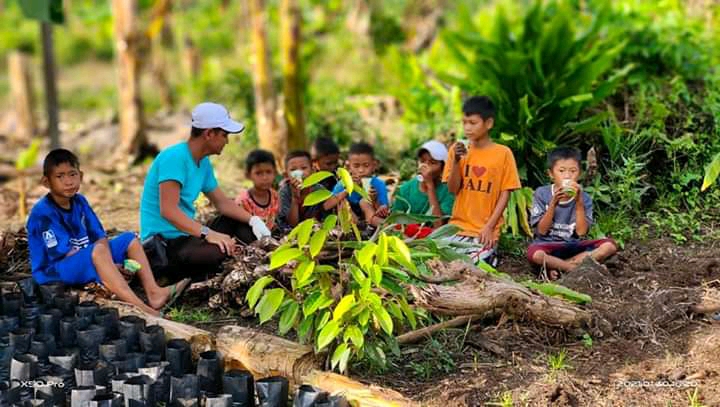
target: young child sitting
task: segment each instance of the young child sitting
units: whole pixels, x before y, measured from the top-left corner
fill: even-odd
[[[618,247],[612,239],[582,240],[587,234],[593,222],[592,198],[583,190],[579,183],[581,154],[577,149],[566,147],[558,147],[548,155],[548,172],[553,184],[538,188],[534,194],[531,210],[530,223],[535,231],[535,241],[528,247],[527,257],[532,264],[546,267],[548,278],[553,280],[559,277],[558,271],[567,272],[577,266],[587,255],[600,262],[616,253]]]
[[[348,155],[347,166],[355,184],[360,185],[369,184],[368,193],[376,196],[373,202],[363,199],[361,195],[355,191],[351,194],[347,193],[342,183],[338,182],[332,190],[334,196],[324,202],[322,207],[326,211],[336,207],[343,199],[347,199],[355,215],[360,217],[369,224],[375,226],[381,224],[388,211],[389,204],[386,184],[374,174],[377,164],[374,154],[373,147],[366,143],[362,142],[353,144],[350,148]]]
[[[520,181],[512,151],[506,146],[494,143],[488,134],[494,125],[495,107],[491,100],[484,96],[474,96],[465,101],[463,105],[463,126],[467,144],[463,141],[456,142],[449,154],[443,177],[451,193],[456,194],[455,202],[449,223],[461,228],[459,234],[448,239],[475,246],[457,250],[467,255],[475,262],[482,260],[493,266],[497,264],[495,251],[503,221],[503,213],[507,205],[511,191],[520,188]]]
[[[70,285],[79,285],[94,282],[101,283],[121,300],[133,304],[150,315],[160,315],[159,310],[172,304],[178,296],[190,283],[190,279],[185,279],[170,287],[160,287],[156,282],[141,243],[132,232],[125,232],[112,239],[108,239],[103,226],[84,196],[78,193],[82,180],[78,158],[71,152],[64,149],[55,149],[44,158],[42,183],[50,192],[37,202],[32,209],[27,222],[28,241],[33,278],[40,284],[60,282]],[[135,260],[142,267],[137,272],[148,299],[147,305],[133,292],[118,267],[127,259]]]
[[[336,143],[329,137],[318,137],[311,146],[311,153],[313,168],[317,171],[326,171],[331,172],[334,176],[326,178],[319,184],[323,186],[330,191],[334,188],[338,181],[335,175],[337,169],[339,165],[340,157],[340,150]]]
[[[269,230],[273,230],[275,226],[275,219],[279,211],[279,199],[278,192],[272,187],[277,173],[275,159],[272,153],[265,150],[258,149],[250,152],[246,158],[246,177],[253,182],[253,187],[249,189],[241,191],[235,199],[236,203],[241,206],[252,215],[260,217],[264,222]]]
[[[279,210],[277,218],[277,225],[282,234],[286,234],[299,223],[304,220],[315,217],[322,219],[322,205],[306,206],[303,205],[304,199],[309,193],[323,187],[318,185],[302,189],[303,180],[308,177],[313,173],[311,156],[307,151],[297,150],[287,154],[285,160],[285,179],[281,182],[279,190]]]
[[[432,215],[441,218],[451,214],[455,199],[454,195],[450,193],[446,184],[441,181],[443,171],[449,152],[443,143],[432,140],[423,144],[418,151],[419,174],[401,185],[395,194],[392,208],[392,212],[403,212],[422,215]],[[432,228],[418,225],[409,225],[404,229],[407,235],[423,238],[432,232]],[[440,226],[446,221],[439,219],[433,223],[434,228]]]

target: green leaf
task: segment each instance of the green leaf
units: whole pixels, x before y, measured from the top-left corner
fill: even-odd
[[[264,289],[269,283],[274,281],[274,278],[270,276],[263,276],[255,282],[251,288],[248,291],[246,295],[246,300],[248,301],[248,305],[251,309],[254,308]]]
[[[716,180],[720,174],[720,153],[718,153],[713,159],[709,165],[707,166],[705,175],[701,189],[701,191],[704,191],[712,185]]]
[[[348,343],[341,343],[335,350],[331,358],[331,369],[335,369],[335,367],[339,364],[341,359],[343,356],[343,354],[347,352],[349,354],[350,350],[347,344]]]
[[[297,248],[288,248],[288,249],[273,252],[270,257],[270,270],[276,269],[285,265],[289,262],[298,258],[303,255],[303,251]]]
[[[364,336],[361,330],[355,325],[350,325],[345,329],[344,336],[344,341],[346,342],[349,340],[354,344],[357,349],[362,348],[364,343]]]
[[[333,196],[332,192],[326,189],[321,189],[314,191],[307,195],[304,200],[303,206],[313,206],[325,201]]]
[[[16,160],[16,169],[20,171],[26,170],[30,168],[34,165],[37,160],[40,146],[41,144],[40,140],[36,139],[31,142],[29,147],[21,152]]]
[[[417,322],[415,316],[415,314],[404,297],[400,297],[398,301],[401,309],[405,315],[412,329],[416,329]]]
[[[341,167],[337,169],[337,174],[341,182],[345,189],[348,194],[352,194],[354,188],[354,184],[351,176],[347,169]]]
[[[354,280],[360,284],[361,284],[368,279],[367,278],[364,272],[360,268],[353,264],[348,264],[350,273]]]
[[[376,286],[379,286],[382,280],[383,275],[381,267],[376,264],[373,264],[369,269],[369,274],[372,281]]]
[[[396,263],[413,272],[413,274],[417,274],[417,268],[415,264],[406,260],[402,257],[399,255],[395,253],[391,253],[389,256],[390,259]]]
[[[389,312],[395,319],[401,321],[405,319],[402,312],[401,308],[395,303],[391,302],[387,302],[386,307]]]
[[[260,322],[261,324],[272,318],[282,303],[285,293],[283,289],[279,288],[275,288],[266,291],[264,295],[259,302],[255,312],[259,314]]]
[[[534,289],[548,296],[556,296],[561,297],[579,304],[589,304],[592,300],[588,294],[581,293],[560,285],[552,283],[539,283],[531,281],[528,281],[523,283],[526,287]]]
[[[396,236],[390,236],[389,239],[390,246],[393,248],[393,251],[403,258],[406,262],[410,263],[412,261],[411,258],[410,252],[405,242]]]
[[[330,265],[319,265],[315,267],[315,272],[318,273],[326,273],[331,272],[336,270],[335,267],[334,267]]]
[[[347,343],[343,343],[337,347],[331,359],[332,366],[333,370],[337,364],[339,372],[343,373],[347,368],[347,364],[352,350],[348,347]]]
[[[391,317],[387,311],[381,306],[379,307],[374,307],[373,310],[374,317],[376,317],[380,326],[387,335],[392,335],[393,329],[393,322]]]
[[[324,246],[327,236],[328,230],[322,229],[315,233],[312,237],[310,241],[310,255],[313,259],[318,255]]]
[[[317,350],[319,351],[323,349],[329,345],[337,336],[340,332],[340,327],[337,321],[332,320],[328,322],[321,330],[318,335],[317,344]]]
[[[298,337],[302,342],[306,342],[305,341],[312,330],[314,323],[314,316],[310,316],[310,317],[303,319],[298,328]]]
[[[428,215],[423,215],[413,214],[398,212],[393,212],[385,219],[384,224],[402,224],[400,225],[409,224],[413,224],[430,223],[442,218],[434,216]]]
[[[330,320],[331,314],[327,309],[325,312],[324,310],[320,317],[317,321],[316,328],[316,330],[319,330],[323,328],[328,322]]]
[[[456,225],[446,224],[434,230],[431,234],[427,236],[427,239],[441,239],[450,236],[456,235],[462,229]]]
[[[366,327],[369,321],[370,315],[371,315],[370,310],[366,308],[358,315],[358,321],[362,327]]]
[[[386,266],[388,259],[388,242],[387,235],[383,231],[379,236],[378,241],[378,245],[377,250],[375,255],[376,259],[376,264],[382,266]]]
[[[302,188],[307,188],[312,186],[334,175],[330,172],[326,171],[319,171],[314,173],[308,177],[303,180]]]
[[[294,325],[299,315],[299,304],[293,300],[288,307],[284,310],[281,316],[279,323],[279,331],[281,335],[286,334]]]
[[[366,269],[369,267],[372,262],[374,256],[377,249],[377,245],[371,242],[366,242],[364,246],[361,250],[355,252],[356,257],[359,265]]]
[[[353,294],[348,294],[341,299],[338,304],[335,308],[333,312],[333,320],[339,321],[343,316],[355,303],[355,298]]]
[[[338,218],[338,216],[334,214],[329,214],[325,219],[322,226],[322,230],[324,230],[328,232],[335,228]]]
[[[298,225],[298,247],[302,247],[307,244],[313,229],[314,222],[313,218],[305,220]]]
[[[303,314],[306,318],[316,312],[320,305],[324,300],[324,294],[320,291],[315,291],[305,298],[303,302]]]
[[[296,269],[293,274],[296,280],[296,289],[302,288],[306,285],[311,281],[310,277],[312,276],[315,266],[315,261],[305,261],[299,265]]]

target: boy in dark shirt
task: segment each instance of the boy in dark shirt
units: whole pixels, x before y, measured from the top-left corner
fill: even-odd
[[[76,285],[94,282],[101,283],[121,300],[132,304],[151,315],[160,315],[159,309],[169,306],[188,285],[191,280],[185,279],[170,287],[160,287],[156,282],[142,246],[133,233],[125,232],[112,239],[108,239],[101,223],[84,196],[78,193],[82,179],[78,158],[69,150],[57,149],[50,152],[44,160],[42,184],[49,189],[49,193],[37,202],[31,211],[27,222],[28,240],[33,278],[40,284],[60,282],[70,285]],[[137,261],[141,266],[138,274],[148,299],[147,305],[133,292],[118,268],[128,258]]]
[[[588,256],[600,262],[613,255],[617,250],[617,244],[611,239],[584,240],[593,222],[592,198],[583,191],[579,183],[581,154],[577,149],[566,147],[558,147],[548,155],[548,173],[553,183],[539,188],[535,191],[532,204],[530,222],[535,231],[535,239],[528,249],[527,257],[533,265],[544,266],[548,271],[548,278],[555,279],[559,277],[558,271],[569,272]]]

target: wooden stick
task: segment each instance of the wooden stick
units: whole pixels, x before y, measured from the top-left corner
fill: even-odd
[[[396,338],[399,344],[403,345],[415,343],[425,338],[430,337],[434,333],[440,330],[460,326],[477,319],[481,316],[477,315],[464,315],[466,316],[461,316],[416,330],[411,331],[401,335]]]

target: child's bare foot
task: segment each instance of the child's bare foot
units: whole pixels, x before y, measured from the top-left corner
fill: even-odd
[[[548,280],[553,281],[559,279],[560,275],[560,273],[556,270],[548,270],[547,272],[547,276]]]
[[[592,256],[592,252],[588,251],[579,254],[568,260],[569,263],[576,267],[586,258],[590,256]]]

